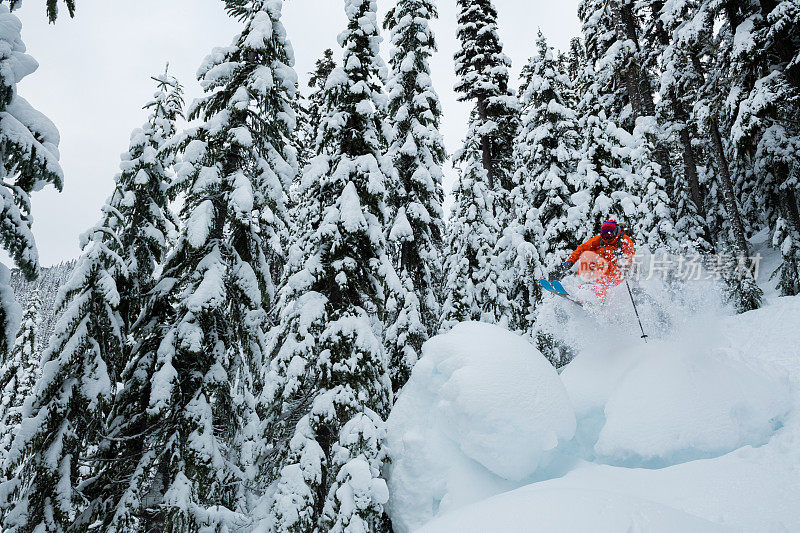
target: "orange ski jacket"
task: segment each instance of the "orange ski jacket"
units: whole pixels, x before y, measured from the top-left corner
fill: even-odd
[[[630,261],[635,253],[635,248],[632,239],[626,234],[622,234],[609,243],[605,242],[599,234],[580,245],[569,257],[569,261],[576,263],[584,252],[589,251],[596,253],[611,264],[616,264],[616,259],[614,254],[617,249],[621,249],[623,257],[626,261]]]

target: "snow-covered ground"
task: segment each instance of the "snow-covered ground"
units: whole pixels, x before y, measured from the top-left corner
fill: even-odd
[[[726,308],[708,284],[690,282],[676,293],[643,284],[653,297],[652,308],[661,312],[646,313],[646,326],[658,330],[646,345],[640,338],[635,318],[620,307],[613,320],[554,301],[551,327],[557,327],[578,351],[577,357],[557,374],[540,353],[523,339],[496,326],[468,323],[430,341],[390,417],[389,511],[397,531],[451,532],[526,531],[660,532],[729,531],[799,532],[800,526],[800,297],[780,298],[768,288],[766,268],[760,277],[766,289],[767,304],[760,310],[736,316]]]

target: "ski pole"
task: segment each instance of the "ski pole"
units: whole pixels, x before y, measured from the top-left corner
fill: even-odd
[[[635,302],[630,286],[628,282],[627,278],[624,278],[626,286],[630,296],[634,311],[642,334],[641,338],[647,343],[647,336],[644,331],[640,317]]]

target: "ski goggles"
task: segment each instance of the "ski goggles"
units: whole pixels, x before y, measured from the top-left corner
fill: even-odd
[[[612,239],[617,237],[619,231],[618,228],[614,228],[616,229],[610,229],[602,230],[600,233],[601,237],[605,240],[612,240]]]

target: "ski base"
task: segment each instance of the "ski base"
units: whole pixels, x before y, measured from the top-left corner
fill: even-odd
[[[583,307],[583,303],[579,301],[572,298],[559,281],[555,280],[551,282],[545,279],[540,279],[539,282],[542,287],[546,290],[550,292],[566,299],[574,303],[579,306]]]

